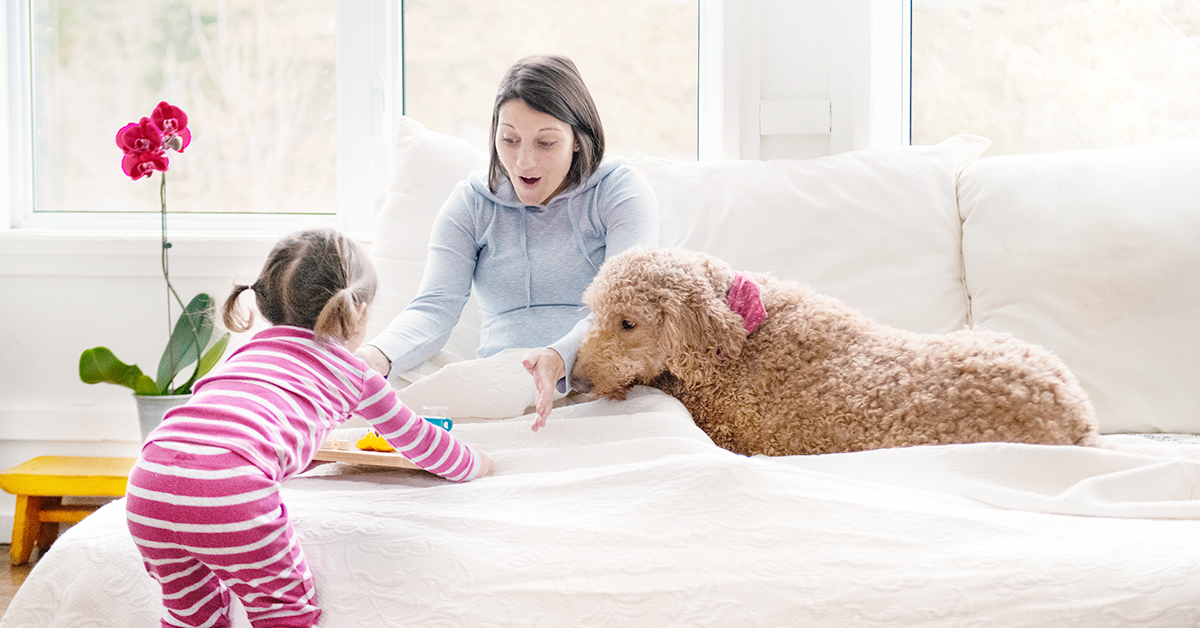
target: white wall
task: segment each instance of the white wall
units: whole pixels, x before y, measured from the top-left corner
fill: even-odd
[[[108,346],[120,358],[153,373],[166,339],[165,293],[159,263],[159,234],[155,231],[116,233],[7,230],[0,229],[0,470],[38,455],[137,456],[139,439],[134,402],[129,390],[114,385],[84,385],[76,374],[80,351],[97,345]],[[809,158],[852,149],[902,143],[900,123],[901,3],[880,0],[702,0],[701,153],[703,158]],[[171,263],[173,281],[185,300],[202,290],[223,301],[236,274],[254,275],[279,233],[231,234],[184,234],[174,229]],[[0,493],[0,536],[10,529],[14,497]]]

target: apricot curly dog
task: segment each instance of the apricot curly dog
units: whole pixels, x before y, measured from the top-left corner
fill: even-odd
[[[1096,414],[1085,392],[1060,359],[1044,349],[1000,333],[972,327],[945,335],[915,334],[876,323],[833,298],[815,293],[811,288],[764,274],[737,273],[721,260],[698,252],[639,246],[606,262],[584,296],[596,319],[579,352],[571,375],[574,388],[621,400],[634,384],[658,387],[682,401],[697,424],[719,446],[740,454],[814,454],[919,445],[998,441],[1066,445],[1098,445]]]

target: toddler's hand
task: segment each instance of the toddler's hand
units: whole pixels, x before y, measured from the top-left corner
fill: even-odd
[[[479,473],[476,477],[476,479],[486,476],[491,472],[493,465],[491,458],[481,451],[475,450],[480,459],[481,464]]]

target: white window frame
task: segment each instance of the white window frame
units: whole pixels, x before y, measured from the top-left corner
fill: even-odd
[[[391,145],[398,118],[402,111],[401,0],[338,0],[336,4],[337,43],[337,206],[334,214],[170,214],[169,227],[174,232],[283,232],[302,226],[329,225],[353,234],[370,234],[374,219],[385,199],[392,155]],[[156,212],[100,213],[76,212],[34,212],[32,117],[32,79],[30,71],[30,0],[4,0],[0,23],[5,45],[0,50],[0,83],[6,91],[0,95],[0,147],[0,186],[8,208],[0,219],[0,230],[38,230],[102,232],[115,231],[159,231],[160,215]]]
[[[829,100],[768,102],[760,97],[763,0],[700,0],[699,160],[759,158],[760,136],[771,134],[829,134],[831,153],[910,145],[911,0],[828,0],[831,17],[830,85],[810,88],[828,88]],[[772,128],[782,118],[786,133]]]

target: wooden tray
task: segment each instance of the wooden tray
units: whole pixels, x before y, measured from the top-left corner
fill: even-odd
[[[410,469],[421,469],[417,465],[395,452],[382,452],[358,450],[339,450],[322,448],[317,450],[314,460],[321,461],[327,461]]]

